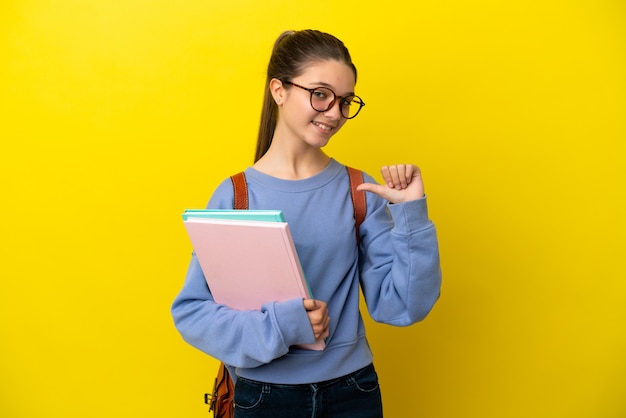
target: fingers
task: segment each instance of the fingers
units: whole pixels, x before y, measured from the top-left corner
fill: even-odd
[[[328,337],[329,333],[330,317],[329,319],[327,305],[325,302],[311,299],[305,299],[303,303],[309,319],[316,341],[321,340]]]
[[[392,203],[399,203],[423,198],[425,196],[424,191],[424,186],[421,171],[418,167],[412,164],[399,164],[395,165],[382,166],[381,171],[385,185],[380,185],[373,183],[364,183],[358,186],[356,190],[374,193],[387,200]]]
[[[407,188],[416,174],[419,174],[419,168],[412,164],[399,164],[395,165],[383,166],[381,169],[381,173],[385,182],[388,187],[400,190]]]

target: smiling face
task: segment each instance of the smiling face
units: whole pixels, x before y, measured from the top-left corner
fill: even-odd
[[[278,80],[272,80],[271,91],[279,107],[278,118],[274,140],[289,139],[299,141],[302,146],[320,148],[326,145],[334,134],[345,124],[346,120],[341,114],[339,100],[328,110],[324,112],[318,112],[311,107],[311,93],[304,89],[283,83]],[[303,87],[310,88],[326,87],[334,91],[337,96],[343,97],[354,94],[355,82],[355,77],[351,68],[343,62],[332,60],[314,62],[306,66],[306,70],[300,75],[289,81]]]

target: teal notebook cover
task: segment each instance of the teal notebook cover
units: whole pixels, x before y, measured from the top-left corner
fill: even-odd
[[[200,218],[213,219],[234,220],[255,221],[278,222],[286,222],[283,214],[281,210],[245,210],[223,209],[187,209],[182,215],[184,221],[188,220],[188,218]]]

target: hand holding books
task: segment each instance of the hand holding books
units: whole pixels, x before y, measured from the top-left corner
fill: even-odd
[[[326,302],[310,299],[305,299],[303,302],[313,330],[317,342],[318,341],[322,341],[329,336],[329,327],[330,319],[328,316],[328,310]]]

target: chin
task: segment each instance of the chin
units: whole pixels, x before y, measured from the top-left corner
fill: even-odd
[[[308,141],[309,145],[315,148],[322,148],[329,144],[331,138],[329,137],[327,138],[321,139],[313,141]]]

